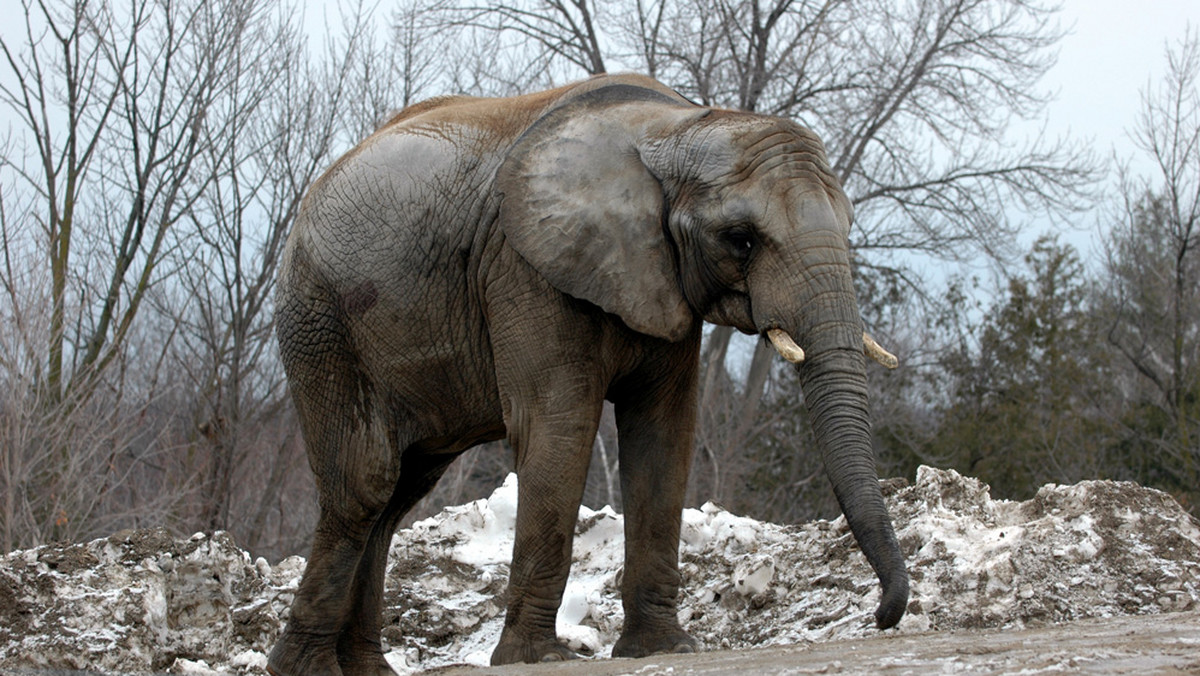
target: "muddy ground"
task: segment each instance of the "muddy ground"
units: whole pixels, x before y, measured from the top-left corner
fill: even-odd
[[[642,659],[586,659],[566,663],[499,667],[447,666],[420,672],[432,676],[732,676],[744,674],[958,674],[1067,673],[1090,674],[1200,674],[1200,611],[1081,620],[1065,624],[1017,630],[967,630],[913,634],[887,633],[871,638],[743,650],[724,650],[691,655],[659,656]],[[90,676],[102,674],[95,671],[0,669],[0,673],[16,676]]]
[[[423,672],[438,676],[662,676],[666,675],[729,676],[745,674],[1009,674],[1068,673],[1097,674],[1200,674],[1200,612],[1184,612],[1145,616],[1129,616],[1082,620],[1064,624],[1018,630],[966,630],[912,634],[887,633],[874,638],[834,641],[805,645],[646,658],[637,660],[607,659],[534,666],[482,667],[447,667]]]

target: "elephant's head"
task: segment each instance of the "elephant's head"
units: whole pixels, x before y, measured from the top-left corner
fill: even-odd
[[[879,627],[892,627],[903,615],[909,594],[907,573],[879,487],[871,443],[864,357],[864,334],[851,277],[848,242],[852,208],[828,166],[823,146],[812,132],[781,118],[696,107],[651,80],[599,87],[546,114],[517,143],[497,174],[497,189],[503,195],[499,223],[508,242],[556,288],[619,316],[631,329],[672,341],[687,336],[697,317],[770,338],[785,357],[796,363],[827,472],[851,529],[884,587],[876,618]]]

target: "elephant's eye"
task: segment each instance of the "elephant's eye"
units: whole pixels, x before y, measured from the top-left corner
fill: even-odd
[[[723,234],[723,238],[732,251],[737,255],[742,256],[748,255],[752,250],[754,246],[754,236],[752,231],[748,228],[744,226],[737,226],[726,230]]]

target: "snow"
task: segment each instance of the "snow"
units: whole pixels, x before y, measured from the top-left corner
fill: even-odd
[[[1200,525],[1166,494],[1129,483],[1087,481],[1071,486],[1045,485],[1031,501],[992,500],[986,485],[953,472],[923,467],[912,486],[896,479],[884,482],[885,494],[912,577],[910,610],[894,632],[905,633],[988,627],[1025,628],[1089,617],[1170,612],[1200,608]],[[128,531],[84,544],[38,547],[0,557],[0,669],[47,667],[133,673],[166,672],[177,674],[262,673],[270,647],[281,630],[305,564],[300,556],[273,565],[240,549],[225,532],[178,539],[161,530]],[[704,648],[744,648],[872,636],[879,585],[842,519],[787,526],[754,521],[710,504],[684,512],[680,546],[681,575],[680,619]],[[488,499],[450,508],[395,535],[387,575],[383,620],[387,662],[400,674],[456,663],[486,664],[501,630],[517,503],[516,478],[510,476]],[[571,574],[556,623],[560,638],[585,655],[608,656],[624,619],[619,594],[623,554],[623,517],[609,508],[579,510]]]

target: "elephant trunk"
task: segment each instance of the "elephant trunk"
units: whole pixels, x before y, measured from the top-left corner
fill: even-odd
[[[906,610],[910,586],[903,559],[882,494],[876,470],[871,437],[862,325],[852,284],[848,261],[811,260],[812,256],[827,256],[831,246],[804,247],[806,255],[798,268],[802,282],[798,299],[772,298],[771,306],[793,308],[785,314],[773,312],[765,325],[788,332],[803,349],[802,363],[796,364],[817,443],[839,504],[859,545],[882,583],[882,596],[876,615],[877,627],[894,627]]]
[[[877,626],[887,628],[894,626],[905,612],[909,591],[909,582],[904,562],[880,488],[872,450],[863,352],[858,346],[823,351],[813,355],[805,366],[800,367],[801,381],[816,440],[840,507],[860,547],[883,585],[881,601],[875,615]]]

